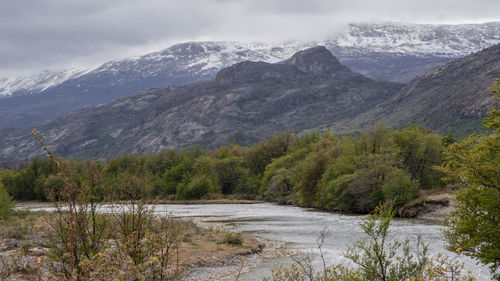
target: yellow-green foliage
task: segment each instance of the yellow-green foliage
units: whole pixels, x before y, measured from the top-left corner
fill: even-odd
[[[445,162],[438,168],[446,174],[448,180],[463,188],[457,193],[457,203],[454,211],[448,221],[450,228],[446,233],[447,239],[451,250],[459,251],[478,259],[483,263],[489,265],[492,273],[496,274],[496,278],[500,281],[500,141],[500,105],[496,105],[490,113],[489,117],[484,120],[485,127],[491,130],[488,135],[472,136],[460,142],[449,145],[445,152]],[[496,84],[492,91],[500,100],[500,83],[497,79]]]
[[[0,183],[0,220],[7,218],[11,213],[12,211],[11,206],[12,208],[12,202],[10,196],[1,181]]]

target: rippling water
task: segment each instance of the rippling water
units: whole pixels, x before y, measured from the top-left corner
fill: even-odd
[[[355,241],[366,238],[359,225],[364,216],[338,214],[291,206],[282,206],[269,203],[262,203],[258,204],[219,204],[197,205],[156,205],[156,213],[171,213],[175,215],[186,217],[209,217],[214,220],[222,220],[228,222],[235,230],[246,232],[258,237],[266,239],[286,242],[286,248],[317,252],[316,242],[319,232],[327,225],[329,232],[324,247],[327,264],[340,263],[348,263],[341,255],[346,249],[347,245],[351,244]],[[454,258],[455,254],[448,251],[444,248],[445,244],[443,236],[441,232],[443,227],[439,223],[427,220],[411,219],[394,219],[390,227],[391,239],[415,241],[419,234],[429,246],[429,254],[446,253]],[[265,259],[243,275],[239,280],[259,280],[271,274],[271,269],[280,263],[287,265],[292,262],[290,258],[275,258],[273,259]],[[492,280],[486,267],[477,265],[475,261],[466,257],[459,257],[466,265],[466,269],[470,269],[479,280]],[[29,206],[29,209],[38,209],[37,206]],[[320,267],[320,261],[316,260],[316,266]],[[50,210],[46,207],[38,207],[41,209]]]

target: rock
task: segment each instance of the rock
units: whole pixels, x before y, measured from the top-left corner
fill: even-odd
[[[278,64],[273,64],[262,62],[245,61],[223,69],[217,74],[216,79],[217,82],[222,84],[258,82],[268,80],[291,80],[296,78],[300,73],[297,68],[288,65]]]
[[[360,118],[355,118],[351,124],[360,123],[372,124],[371,120],[384,120],[386,125],[392,127],[398,127],[405,126],[409,123],[420,124],[444,134],[450,133],[460,135],[471,134],[483,129],[481,121],[491,107],[497,104],[489,90],[493,85],[496,78],[500,77],[500,43],[491,47],[431,70],[413,79],[394,96],[368,112]]]
[[[10,249],[17,248],[19,244],[19,241],[15,239],[6,239],[2,241],[2,248],[6,249]]]
[[[332,54],[329,50],[322,46],[318,46],[316,47],[310,48],[296,53],[289,59],[285,61],[285,64],[294,66],[298,69],[303,72],[310,73],[317,76],[322,75],[331,74],[335,72],[351,72],[351,70],[345,66],[340,63]]]
[[[31,249],[30,248],[29,253],[35,256],[43,256],[47,254],[48,253],[48,249],[39,247],[35,247]]]

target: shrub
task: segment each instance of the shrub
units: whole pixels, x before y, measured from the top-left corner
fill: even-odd
[[[243,238],[242,238],[240,233],[234,233],[230,232],[226,234],[222,243],[233,245],[237,245],[241,246],[243,243]]]
[[[418,197],[418,185],[410,179],[410,178],[403,170],[398,170],[393,177],[386,181],[382,188],[383,194],[386,200],[394,202],[395,207],[401,207],[409,201]]]
[[[11,214],[12,210],[12,201],[7,191],[1,182],[0,183],[0,220],[6,218]]]
[[[200,176],[202,177],[195,176],[191,181],[183,191],[183,192],[182,196],[186,199],[199,199],[206,195],[208,193],[214,192],[215,188],[213,183],[211,179],[206,176]]]

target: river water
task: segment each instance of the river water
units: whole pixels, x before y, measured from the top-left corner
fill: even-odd
[[[237,231],[245,232],[260,238],[285,242],[284,248],[306,252],[318,253],[317,244],[317,238],[322,229],[326,226],[328,231],[323,247],[327,264],[349,263],[342,255],[349,245],[356,241],[367,237],[362,231],[359,225],[364,216],[339,214],[292,206],[284,206],[267,203],[257,204],[217,204],[195,205],[156,205],[157,214],[171,214],[176,216],[200,218],[219,223],[222,221]],[[447,254],[451,257],[456,257],[455,254],[446,250],[442,232],[443,226],[438,222],[429,220],[409,219],[396,219],[391,223],[390,232],[390,239],[417,241],[418,236],[422,237],[425,243],[429,243],[429,251],[431,256],[441,252]],[[288,265],[294,262],[288,257],[263,258],[241,276],[239,280],[260,280],[264,277],[271,275],[271,269],[281,264]],[[457,258],[464,262],[467,270],[471,270],[477,280],[492,280],[486,267],[479,265],[473,260],[467,257],[462,256]],[[322,268],[320,259],[316,258],[313,263],[318,269]],[[28,209],[38,209],[35,205]],[[46,206],[39,208],[48,210]]]

